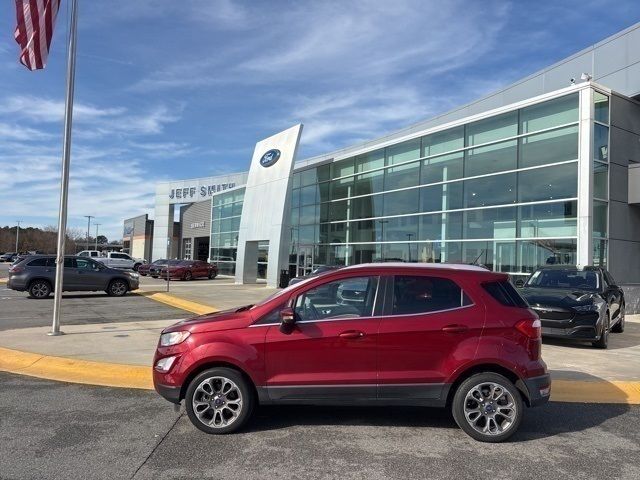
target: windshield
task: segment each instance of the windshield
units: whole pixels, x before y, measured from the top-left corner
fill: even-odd
[[[600,279],[598,273],[592,270],[587,270],[581,271],[574,269],[549,269],[547,270],[538,270],[530,277],[525,285],[527,287],[567,289],[574,289],[596,291],[600,289]]]

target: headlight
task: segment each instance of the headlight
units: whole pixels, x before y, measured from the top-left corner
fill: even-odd
[[[130,277],[134,278],[138,278],[139,277],[138,273],[134,272],[126,272],[128,273]]]
[[[573,307],[575,311],[582,312],[597,312],[599,309],[599,305],[593,304],[589,304],[587,305],[582,305]]]
[[[191,333],[188,331],[176,331],[178,332],[173,332],[162,334],[160,338],[160,346],[171,346],[179,344],[186,340]]]
[[[171,368],[174,362],[177,357],[176,356],[172,356],[170,357],[166,357],[161,359],[156,362],[155,369],[159,371],[164,373],[168,372]]]

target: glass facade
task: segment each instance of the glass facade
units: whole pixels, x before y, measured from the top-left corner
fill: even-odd
[[[594,105],[593,140],[593,209],[592,213],[593,219],[593,264],[605,267],[607,266],[608,234],[609,172],[608,158],[609,146],[609,96],[594,90],[593,95]]]
[[[542,264],[575,263],[577,238],[578,140],[578,92],[558,98],[396,144],[352,157],[295,172],[292,180],[291,239],[290,266],[303,274],[315,265],[346,265],[373,261],[450,262],[479,263],[497,271],[526,274]],[[607,185],[608,124],[594,121],[600,131],[594,135],[594,166],[594,181],[598,199],[606,203]],[[606,110],[600,101],[596,107],[596,118],[608,120],[608,98]]]
[[[210,245],[210,261],[217,264],[219,273],[225,275],[234,275],[236,263],[238,236],[242,211],[245,188],[239,188],[239,189],[215,195],[212,200],[211,236]]]

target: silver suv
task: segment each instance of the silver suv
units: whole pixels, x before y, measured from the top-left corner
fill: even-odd
[[[68,256],[64,261],[63,291],[104,291],[111,296],[124,296],[128,291],[137,289],[139,285],[139,277],[137,273],[113,269],[91,259]],[[54,256],[27,256],[10,268],[7,288],[19,291],[28,291],[31,298],[47,298],[54,289],[56,265]]]

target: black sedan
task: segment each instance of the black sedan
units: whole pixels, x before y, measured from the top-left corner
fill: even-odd
[[[605,269],[597,267],[588,267],[580,268],[568,266],[543,267],[531,275],[526,283],[516,282],[532,309],[536,311],[541,320],[543,336],[589,341],[597,348],[607,348],[608,344],[609,332],[623,332],[625,325],[625,304],[624,293]]]

